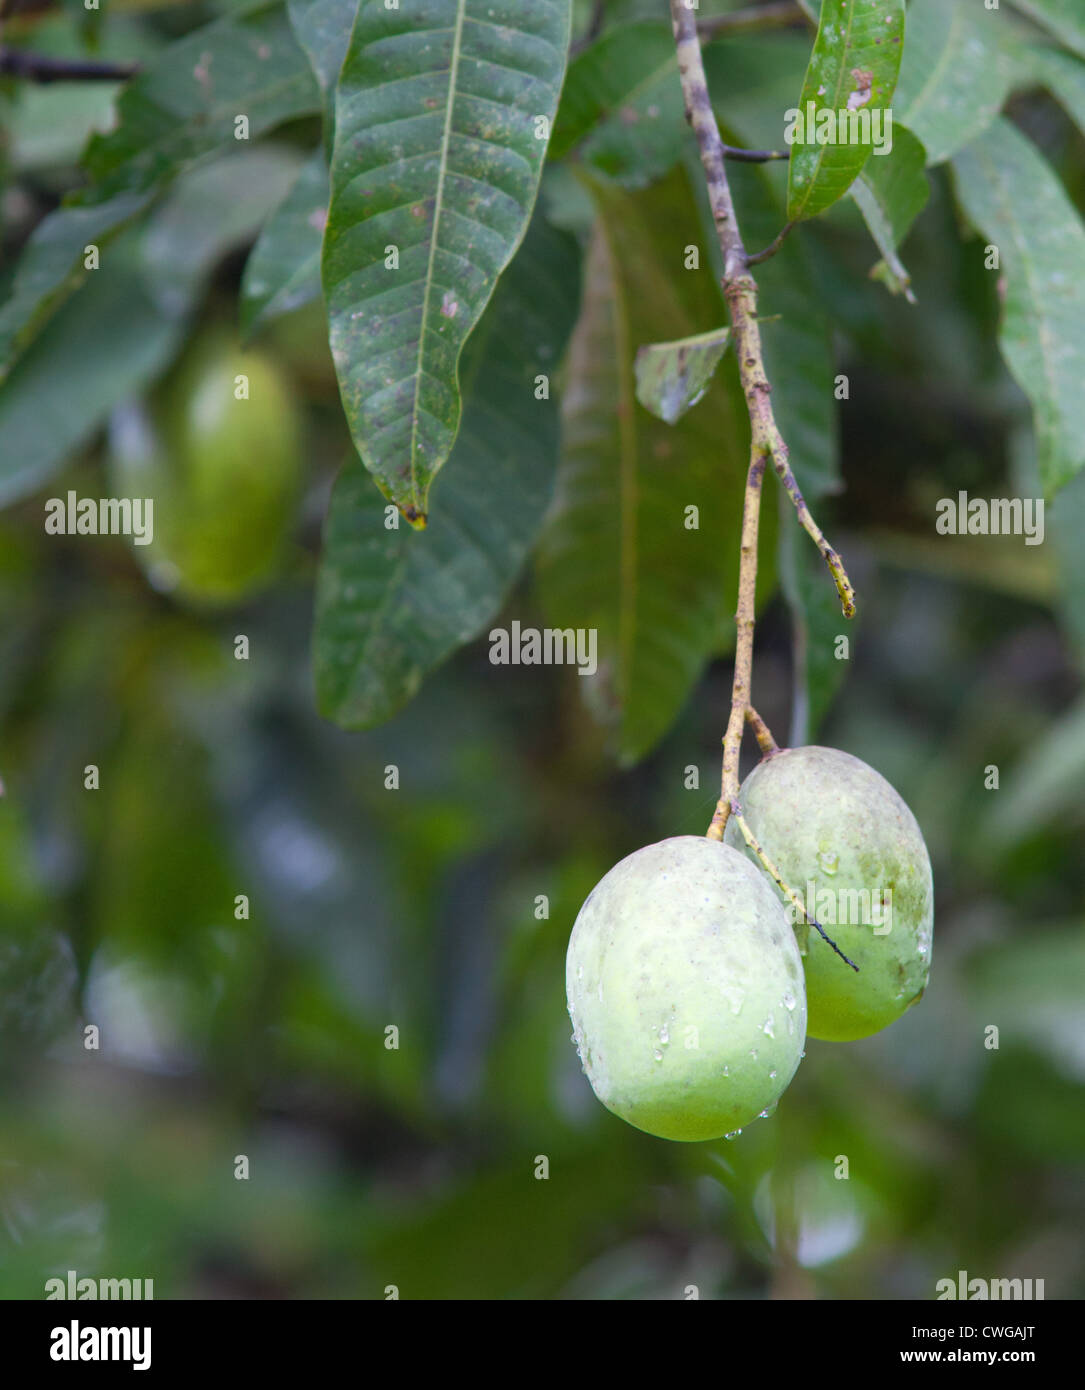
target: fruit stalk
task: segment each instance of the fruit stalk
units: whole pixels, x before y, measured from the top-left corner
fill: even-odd
[[[711,209],[723,261],[722,287],[729,311],[737,360],[751,427],[751,453],[745,493],[736,625],[737,637],[731,710],[724,741],[721,794],[707,832],[708,838],[721,839],[729,817],[738,806],[740,741],[750,710],[759,512],[765,466],[769,460],[794,506],[801,525],[813,539],[833,576],[846,618],[855,612],[854,592],[840,556],[826,540],[807,507],[790,466],[787,446],[774,419],[770,385],[765,370],[758,323],[758,289],[739,227],[726,172],[725,152],[708,91],[694,11],[686,0],[671,0],[671,16],[687,118],[697,139]],[[757,717],[751,720],[763,752],[775,749],[775,742],[765,723]]]

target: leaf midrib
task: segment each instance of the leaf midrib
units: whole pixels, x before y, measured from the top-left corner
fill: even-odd
[[[453,34],[453,46],[449,68],[448,89],[434,209],[433,226],[426,272],[426,283],[419,334],[412,405],[412,419],[409,461],[412,500],[418,504],[418,489],[416,454],[423,358],[432,291],[435,255],[439,236],[452,127],[452,120],[462,41],[463,24],[467,0],[459,0]]]
[[[808,177],[805,195],[796,212],[795,220],[799,220],[803,211],[811,200],[820,174],[831,147],[827,145],[821,145],[812,175]],[[855,13],[855,2],[851,0],[848,9],[848,17],[841,64],[837,79],[832,109],[839,110],[839,99],[843,84],[844,64],[851,37]],[[818,36],[820,39],[820,26]],[[805,82],[803,96],[805,94]]]

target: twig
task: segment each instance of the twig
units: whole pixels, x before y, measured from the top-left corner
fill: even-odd
[[[138,73],[138,65],[62,58],[19,50],[0,48],[0,75],[16,77],[42,84],[64,81],[126,81]]]
[[[801,914],[802,920],[813,926],[835,953],[858,973],[860,968],[845,955],[823,929],[816,919],[808,913],[802,901],[784,879],[781,872],[767,855],[746,821],[737,800],[732,805],[732,812],[747,844],[796,911]]]
[[[785,160],[791,158],[791,151],[769,151],[749,150],[727,145],[722,145],[724,158],[740,162],[760,163],[776,160]]]
[[[740,744],[750,702],[754,626],[758,522],[764,470],[769,459],[797,511],[799,521],[815,541],[834,577],[845,616],[854,614],[854,594],[840,557],[828,544],[810,514],[790,467],[787,447],[776,424],[770,398],[771,389],[764,368],[758,321],[758,291],[736,218],[725,166],[725,152],[708,91],[696,22],[686,0],[671,0],[671,15],[687,117],[697,139],[711,210],[723,260],[722,290],[728,304],[738,365],[751,425],[751,452],[744,502],[736,628],[737,636],[731,710],[723,743],[721,793],[707,835],[720,840],[738,797]],[[759,719],[764,735],[769,732]]]
[[[770,245],[760,252],[748,256],[746,265],[751,266],[762,263],[774,256],[796,223],[788,221]]]
[[[753,6],[726,14],[700,19],[696,25],[699,36],[706,40],[714,38],[722,33],[737,33],[787,27],[800,22],[806,23],[806,17],[797,0],[777,0],[777,3]]]
[[[778,746],[771,732],[752,705],[747,704],[746,713],[746,719],[753,730],[759,746],[764,756],[768,756],[780,751]]]

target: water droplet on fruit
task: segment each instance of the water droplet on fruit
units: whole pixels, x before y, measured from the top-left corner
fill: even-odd
[[[824,873],[831,876],[836,874],[839,866],[839,859],[837,853],[830,851],[821,851],[818,856],[819,863]]]
[[[751,1049],[749,1053],[750,1057],[756,1060],[758,1056],[758,1053],[756,1049]]]
[[[663,1054],[660,1050],[656,1049],[653,1052],[654,1059],[658,1062],[661,1062],[663,1059]]]
[[[722,1071],[723,1076],[728,1077],[729,1075],[729,1068],[725,1065]]]
[[[769,1072],[769,1079],[776,1079],[778,1073],[776,1069],[774,1069]]]
[[[741,987],[735,986],[724,986],[722,990],[723,995],[729,1002],[732,1014],[737,1016],[741,1011],[745,997],[745,992]]]
[[[729,1141],[734,1139],[743,1133],[741,1129],[738,1129],[724,1135],[725,1139]]]
[[[665,1024],[659,1031],[659,1036],[661,1044],[665,1046],[669,1044],[669,1033]]]
[[[769,1018],[765,1021],[762,1031],[771,1038],[775,1038],[774,1025],[774,1016],[770,1014]]]
[[[796,996],[789,990],[784,993],[781,1001],[783,1005],[787,1010],[791,1011],[795,1009],[797,1002]]]

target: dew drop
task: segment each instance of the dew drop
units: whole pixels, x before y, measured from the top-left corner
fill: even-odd
[[[742,1129],[738,1129],[724,1135],[725,1139],[730,1141],[741,1135]]]
[[[797,1002],[796,996],[789,990],[784,993],[781,1001],[783,1005],[789,1012],[795,1009]]]
[[[774,1025],[774,1017],[770,1014],[769,1018],[765,1021],[762,1031],[771,1038],[775,1038]]]
[[[778,1074],[777,1070],[774,1069],[769,1072],[769,1079],[776,1079]]]
[[[668,1045],[670,1040],[667,1027],[664,1024],[659,1033],[660,1043],[664,1046]]]
[[[657,1062],[661,1062],[663,1059],[663,1053],[657,1049],[653,1051],[654,1058]]]

